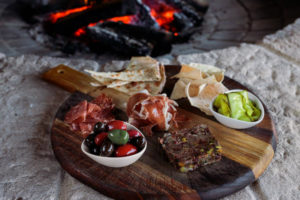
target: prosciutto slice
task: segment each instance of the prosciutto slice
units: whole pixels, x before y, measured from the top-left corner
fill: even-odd
[[[129,98],[127,105],[127,114],[129,118],[129,123],[130,123],[140,128],[145,133],[150,136],[152,135],[152,128],[155,127],[159,130],[163,131],[167,131],[171,125],[177,126],[176,117],[177,113],[176,106],[178,106],[176,102],[168,98],[165,94],[153,96],[146,92],[141,92],[135,94]]]
[[[98,122],[102,122],[106,123],[110,121],[114,120],[114,115],[113,117],[112,111],[114,108],[114,106],[112,102],[112,99],[103,94],[99,96],[91,102],[88,102],[85,100],[73,107],[66,113],[65,118],[65,122],[70,125],[70,129],[73,131],[79,131],[85,139],[93,130],[94,125]]]

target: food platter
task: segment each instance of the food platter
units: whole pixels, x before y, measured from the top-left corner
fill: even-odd
[[[112,97],[119,111],[115,113],[118,119],[126,120],[126,114],[122,111],[124,103],[128,99],[128,95],[118,93],[113,90],[94,87],[91,83],[93,79],[87,75],[62,65],[44,73],[43,78],[64,88],[73,94],[60,106],[54,119],[51,131],[51,140],[54,153],[61,166],[70,174],[85,184],[106,195],[118,199],[216,199],[233,193],[245,187],[260,177],[271,161],[276,150],[277,138],[274,124],[266,107],[263,121],[254,127],[247,129],[237,130],[228,128],[222,125],[196,108],[191,106],[185,98],[178,101],[180,112],[188,116],[191,120],[184,124],[184,128],[192,127],[200,122],[208,125],[212,133],[223,147],[223,156],[221,161],[200,168],[192,172],[182,173],[175,169],[167,160],[158,141],[159,133],[152,137],[147,137],[148,148],[139,161],[127,167],[121,168],[111,168],[103,166],[90,159],[82,152],[80,147],[83,140],[81,136],[70,130],[67,124],[63,122],[64,116],[70,108],[85,99],[90,100],[102,93]],[[169,78],[180,71],[181,66],[165,66],[167,80],[163,92],[170,94],[177,80]],[[229,89],[248,89],[232,79],[225,77],[223,84]]]

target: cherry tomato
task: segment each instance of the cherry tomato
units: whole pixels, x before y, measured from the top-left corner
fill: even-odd
[[[115,152],[116,156],[119,157],[127,156],[132,155],[136,153],[137,153],[137,149],[134,145],[130,144],[125,144],[125,145],[118,147],[116,151]]]
[[[131,139],[137,137],[142,136],[140,132],[136,130],[129,130],[127,131],[129,135],[130,140]]]
[[[103,141],[107,138],[108,134],[109,133],[103,132],[97,135],[96,136],[94,140],[95,144],[98,146],[100,146]]]
[[[126,130],[127,128],[127,126],[123,121],[117,120],[113,121],[112,121],[107,124],[108,129],[109,131],[112,130],[117,129]]]

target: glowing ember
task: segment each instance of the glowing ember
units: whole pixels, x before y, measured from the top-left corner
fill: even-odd
[[[126,24],[129,24],[134,21],[134,19],[135,15],[129,15],[127,16],[115,17],[104,20],[100,20],[99,22],[101,23],[105,21],[122,22]],[[77,30],[74,34],[74,36],[78,37],[84,35],[86,33],[85,28],[86,27],[82,28],[81,28]],[[98,23],[91,23],[87,26],[90,27],[94,26]]]
[[[180,11],[171,6],[166,4],[165,3],[158,0],[143,0],[143,3],[150,7],[151,11],[150,12],[151,15],[161,27],[167,30],[170,30],[170,24],[174,19],[174,13],[176,13]]]
[[[104,21],[122,22],[126,24],[130,24],[133,20],[135,16],[134,15],[130,15],[128,16],[124,16],[111,18]]]
[[[71,9],[64,11],[51,14],[50,17],[51,22],[54,23],[60,18],[66,17],[68,15],[73,14],[71,13],[81,12],[90,8],[92,7],[90,6],[84,6],[82,7]]]
[[[82,28],[78,29],[78,30],[74,32],[74,36],[79,37],[82,35],[84,35],[86,33],[85,28]]]
[[[179,11],[179,10],[171,6],[160,0],[142,0],[144,4],[148,6],[150,9],[150,14],[156,21],[160,26],[162,28],[169,31],[175,32],[174,36],[178,36],[174,27],[172,28],[171,24],[174,19],[174,13],[180,12]],[[86,4],[86,6],[85,6],[78,8],[71,9],[61,12],[54,13],[50,15],[50,19],[52,23],[56,23],[58,19],[65,17],[73,13],[80,12],[81,12],[92,7],[92,5],[87,5],[88,4],[89,0],[83,0]],[[111,18],[104,20],[100,20],[100,21],[96,23],[92,23],[88,24],[88,27],[94,26],[98,23],[102,23],[106,21],[118,22],[122,22],[125,24],[134,24],[137,18],[137,15],[130,15],[126,16],[120,16]],[[74,32],[74,36],[78,37],[84,35],[86,32],[86,27],[81,28]]]

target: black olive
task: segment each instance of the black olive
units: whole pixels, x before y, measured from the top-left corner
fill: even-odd
[[[130,142],[131,143],[135,146],[140,150],[141,150],[145,147],[146,143],[146,139],[142,136],[140,136],[138,137],[132,138]]]
[[[100,151],[100,148],[99,147],[95,145],[96,146],[91,146],[93,147],[89,148],[91,154],[98,155],[99,155]]]
[[[94,146],[95,146],[95,144],[94,139],[97,134],[93,133],[93,134],[88,135],[85,140],[85,145],[90,148]]]
[[[99,122],[95,124],[94,129],[94,133],[98,133],[105,132],[107,131],[106,124],[101,122]]]
[[[112,155],[114,151],[114,146],[112,142],[110,140],[106,139],[100,146],[100,156],[104,156],[108,157]]]

